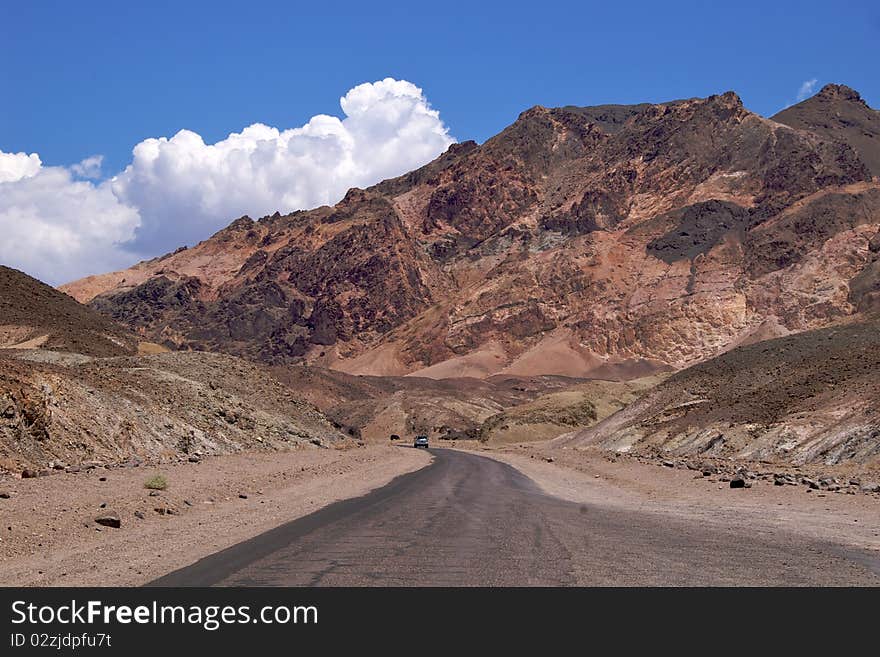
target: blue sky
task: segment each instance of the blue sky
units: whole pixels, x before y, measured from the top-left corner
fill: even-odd
[[[737,90],[751,109],[768,116],[793,101],[804,80],[843,82],[857,88],[874,107],[880,106],[880,4],[873,2],[536,2],[258,2],[41,2],[2,2],[0,17],[0,150],[38,152],[45,164],[68,165],[94,154],[105,155],[104,172],[117,172],[129,162],[133,145],[145,138],[193,129],[211,143],[256,121],[283,127],[301,125],[317,113],[339,114],[338,98],[354,85],[391,76],[418,84],[457,139],[483,140],[504,128],[527,106],[655,101]]]
[[[750,109],[768,116],[832,80],[855,87],[874,108],[880,106],[880,3],[874,1],[725,3],[667,2],[382,2],[166,2],[0,0],[0,261],[54,284],[128,265],[204,239],[243,213],[256,217],[337,202],[349,187],[363,187],[420,166],[442,153],[454,139],[485,141],[533,105],[657,102],[736,90]]]

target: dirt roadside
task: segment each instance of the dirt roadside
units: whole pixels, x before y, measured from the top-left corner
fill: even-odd
[[[467,450],[510,464],[531,478],[547,493],[578,503],[646,512],[668,517],[694,520],[724,529],[742,532],[744,536],[769,536],[782,531],[787,533],[847,546],[875,551],[880,555],[880,496],[813,491],[801,486],[777,486],[767,481],[753,481],[751,488],[731,489],[729,484],[714,476],[706,477],[692,470],[671,468],[627,459],[610,460],[607,454],[594,450],[555,449],[537,445],[518,445],[498,448],[471,448]]]
[[[346,450],[306,448],[283,452],[244,453],[207,458],[200,462],[131,468],[97,469],[75,474],[66,473],[32,479],[2,479],[0,486],[0,586],[116,586],[139,585],[196,560],[341,499],[360,496],[391,481],[394,477],[427,466],[431,457],[423,451],[396,447],[371,446]],[[159,473],[168,480],[167,490],[150,492],[144,482]],[[122,528],[100,526],[94,519],[111,511],[120,517]]]

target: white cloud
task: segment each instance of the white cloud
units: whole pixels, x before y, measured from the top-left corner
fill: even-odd
[[[5,153],[0,150],[0,183],[7,182],[12,182],[35,175],[40,169],[42,165],[40,158],[36,153],[28,154],[22,152],[18,153]]]
[[[146,139],[134,147],[132,163],[112,179],[100,184],[87,179],[100,177],[102,158],[96,155],[69,167],[43,167],[38,154],[0,153],[0,261],[56,285],[92,273],[122,268],[141,258],[151,257],[203,239],[244,213],[254,217],[336,203],[350,187],[363,187],[423,165],[441,153],[454,141],[420,89],[410,82],[388,79],[356,86],[339,100],[345,117],[317,115],[302,127],[281,130],[257,123],[214,144],[206,144],[198,133],[183,129],[171,138]]]
[[[349,188],[366,186],[421,166],[440,154],[454,141],[435,110],[431,109],[421,89],[409,82],[387,79],[353,88],[339,101],[346,118],[318,114],[302,127],[283,130],[257,123],[214,144],[208,144],[195,132],[183,129],[171,138],[147,139],[134,147],[132,163],[112,181],[112,189],[121,201],[138,208],[144,221],[136,239],[136,248],[157,253],[205,238],[244,213],[256,218],[276,211],[285,212],[338,202]]]
[[[800,87],[797,94],[797,101],[800,102],[813,95],[816,86],[818,81],[816,78],[814,78],[803,82]]]
[[[82,160],[81,162],[70,167],[71,171],[80,178],[95,179],[100,179],[103,156],[99,155],[95,155]]]
[[[140,221],[137,211],[120,203],[108,185],[75,180],[70,169],[62,167],[41,167],[37,156],[37,167],[19,168],[17,179],[9,175],[0,185],[0,263],[14,267],[51,284],[59,284],[88,274],[117,269],[130,265],[135,256],[122,246],[133,238]],[[10,155],[0,152],[0,163]]]

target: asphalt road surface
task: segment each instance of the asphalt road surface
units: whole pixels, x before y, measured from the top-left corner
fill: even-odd
[[[880,563],[875,556],[782,533],[769,540],[648,514],[580,505],[544,494],[533,481],[511,466],[481,456],[444,449],[431,449],[435,461],[430,466],[400,477],[365,496],[339,502],[210,556],[150,583],[155,586],[443,586],[714,585],[880,585]]]

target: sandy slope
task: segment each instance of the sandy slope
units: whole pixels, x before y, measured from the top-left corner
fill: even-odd
[[[21,480],[0,479],[0,493],[9,492],[10,499],[0,499],[0,586],[89,585],[93,586],[140,585],[170,571],[340,499],[358,496],[385,484],[398,475],[427,465],[431,458],[423,451],[389,447],[367,447],[344,450],[308,448],[272,453],[246,453],[207,458],[200,463],[177,463],[156,468],[97,469],[87,472]],[[158,472],[166,476],[170,486],[164,492],[151,497],[143,482]],[[118,513],[123,525],[118,529],[98,526],[93,520],[110,509]],[[174,515],[160,514],[154,509],[173,509]]]

